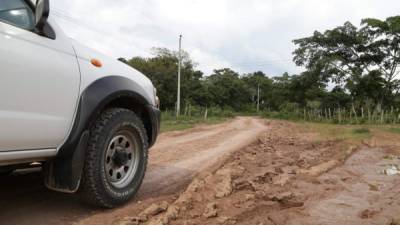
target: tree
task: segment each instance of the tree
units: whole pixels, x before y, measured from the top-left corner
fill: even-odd
[[[321,107],[326,109],[327,108],[333,109],[350,107],[351,103],[351,97],[342,87],[338,86],[335,86],[331,91],[326,93],[323,98]]]
[[[384,95],[380,99],[375,99],[380,102],[390,102],[392,96],[399,92],[398,68],[400,61],[400,16],[387,18],[385,21],[374,19],[364,19],[361,24],[361,28],[357,28],[349,22],[332,30],[328,30],[323,33],[317,31],[310,37],[294,40],[294,43],[298,46],[294,53],[294,62],[299,66],[304,66],[308,71],[312,71],[320,74],[322,80],[329,78],[337,84],[342,84],[351,83],[356,84],[365,77],[381,77],[383,80]],[[358,88],[353,88],[349,91],[354,91]]]
[[[251,94],[244,81],[240,79],[239,74],[231,69],[225,68],[226,69],[215,70],[213,74],[206,78],[205,80],[207,88],[211,95],[212,99],[210,103],[223,108],[228,106],[238,111],[251,103]]]
[[[345,87],[351,92],[351,96],[353,100],[360,105],[365,105],[371,101],[376,105],[380,103],[380,100],[384,98],[385,94],[385,81],[382,77],[381,74],[376,71],[368,74],[362,77],[356,77],[353,79],[348,81]]]
[[[290,102],[290,97],[291,93],[289,88],[291,84],[291,77],[288,73],[284,73],[282,76],[278,76],[273,78],[272,98],[270,99],[269,100],[269,105],[272,110],[279,110],[281,105],[285,104],[289,102]]]
[[[395,17],[389,17],[384,21],[369,18],[362,21],[363,28],[359,31],[367,38],[367,44],[365,47],[366,54],[368,57],[368,61],[370,65],[378,67],[378,71],[384,76],[384,88],[387,90],[386,97],[391,97],[394,92],[398,93],[400,88],[399,83],[398,76],[400,72],[398,69],[400,61],[400,16]],[[369,74],[376,77],[377,73],[376,71],[369,72],[375,74]]]
[[[253,104],[255,109],[256,107],[257,102],[258,86],[260,89],[260,107],[261,109],[265,108],[269,105],[272,98],[272,92],[273,80],[266,76],[266,74],[261,71],[257,71],[257,72],[246,74],[241,78],[245,83],[250,95],[251,101]]]
[[[301,107],[305,107],[308,101],[313,101],[320,100],[324,95],[326,91],[326,80],[322,80],[318,73],[316,73],[313,71],[307,71],[297,75],[293,75],[291,78],[291,83],[289,86],[289,90],[291,91],[290,96],[290,101],[299,103]]]
[[[129,60],[120,59],[120,61],[124,62],[146,75],[154,84],[158,91],[161,102],[162,109],[174,109],[176,103],[178,60],[178,52],[169,50],[164,48],[153,48],[152,51],[153,57],[148,58],[134,57]],[[181,91],[182,95],[183,103],[189,103],[194,99],[197,94],[202,92],[202,86],[201,81],[203,74],[202,72],[195,69],[196,65],[191,59],[187,52],[183,52],[182,63],[182,77],[181,81],[182,87]]]

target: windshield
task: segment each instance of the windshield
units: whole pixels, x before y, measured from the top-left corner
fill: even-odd
[[[2,0],[0,4],[0,21],[2,21],[25,29],[32,30],[34,27],[34,14],[32,10],[28,4],[25,1],[21,0]]]

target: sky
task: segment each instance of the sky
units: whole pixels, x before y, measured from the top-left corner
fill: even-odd
[[[362,18],[373,18],[384,19],[391,16],[400,15],[400,0],[395,0],[55,0],[51,1],[52,15],[69,36],[88,46],[115,58],[123,57],[130,58],[136,56],[151,57],[151,47],[164,47],[177,51],[179,34],[183,34],[183,49],[189,53],[194,61],[198,63],[198,68],[208,75],[214,70],[229,67],[241,73],[248,73],[261,70],[270,76],[277,76],[285,72],[292,74],[301,72],[303,68],[297,67],[292,61],[292,53],[295,48],[292,40],[309,36],[316,30],[322,31],[341,25],[347,21],[359,26]]]

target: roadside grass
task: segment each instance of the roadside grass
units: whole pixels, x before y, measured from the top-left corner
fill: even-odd
[[[319,141],[330,139],[328,140],[332,140],[343,141],[353,144],[359,144],[363,142],[367,142],[368,143],[373,140],[374,145],[400,145],[400,126],[388,125],[343,125],[320,123],[314,123],[310,122],[298,121],[297,124],[301,125],[305,132],[317,133]]]
[[[231,118],[233,117],[218,117],[214,116],[212,117],[208,117],[206,120],[202,117],[194,117],[182,116],[178,119],[175,118],[170,116],[163,115],[162,117],[161,128],[161,132],[176,131],[178,131],[192,128],[197,125],[204,124],[215,124],[223,122]]]
[[[397,134],[400,134],[400,127],[392,127],[385,129],[389,132]]]
[[[230,108],[226,108],[212,107],[207,108],[195,106],[186,105],[185,109],[182,110],[181,116],[177,119],[174,111],[168,110],[162,112],[161,117],[161,132],[174,131],[189,129],[201,124],[215,124],[223,122],[227,120],[243,114],[244,113],[239,113]]]
[[[310,132],[315,132],[319,134],[322,139],[330,139],[332,140],[358,142],[371,138],[373,136],[373,132],[370,127],[366,126],[352,125],[344,125],[326,124],[318,123],[300,122],[300,124],[303,124],[305,129]]]
[[[352,131],[353,133],[358,134],[369,134],[371,132],[369,128],[362,127],[360,128],[354,128]]]
[[[400,135],[400,126],[394,125],[350,125],[328,123],[316,122],[307,122],[303,120],[294,120],[281,115],[279,118],[274,118],[273,120],[288,120],[302,125],[305,131],[318,133],[321,139],[325,139],[349,141],[353,143],[359,143],[364,140],[367,140],[382,134],[391,134],[395,136]],[[177,120],[171,112],[162,112],[161,132],[178,131],[192,128],[201,124],[216,124],[224,122],[236,116],[252,116],[269,117],[262,114],[252,113],[233,113],[229,111],[217,111],[214,109],[209,117],[205,120],[203,116],[199,113],[192,116],[185,116],[183,115]]]

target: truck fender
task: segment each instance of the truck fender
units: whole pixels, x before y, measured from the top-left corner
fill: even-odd
[[[84,164],[85,157],[85,153],[90,135],[90,125],[105,106],[113,100],[122,96],[128,96],[138,102],[146,106],[150,105],[150,101],[144,97],[146,95],[144,90],[138,84],[127,78],[119,76],[107,76],[96,81],[86,88],[81,95],[73,126],[68,138],[65,142],[59,149],[56,157],[45,163],[43,171],[45,176],[45,185],[50,189],[67,193],[74,193],[78,191]]]

